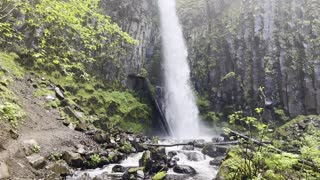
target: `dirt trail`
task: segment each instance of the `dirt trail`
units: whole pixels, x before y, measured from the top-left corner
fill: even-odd
[[[42,172],[34,169],[27,162],[23,149],[23,141],[33,139],[37,141],[41,148],[40,154],[46,158],[52,152],[61,152],[74,149],[74,146],[80,143],[91,146],[95,146],[95,144],[92,140],[88,138],[82,133],[70,129],[62,124],[62,122],[55,119],[60,116],[57,109],[46,110],[43,106],[45,99],[38,98],[33,95],[34,88],[32,87],[31,83],[27,82],[27,77],[22,80],[16,80],[12,86],[12,90],[15,92],[19,99],[19,102],[25,111],[27,115],[24,122],[19,129],[19,138],[15,140],[10,138],[2,146],[4,150],[1,151],[1,145],[0,148],[0,161],[5,161],[9,168],[11,179],[38,179],[42,176]]]

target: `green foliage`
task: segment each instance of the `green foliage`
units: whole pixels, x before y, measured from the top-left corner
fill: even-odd
[[[0,52],[0,67],[8,72],[13,76],[19,77],[19,78],[23,77],[24,73],[24,69],[18,65],[15,61],[19,57],[14,53],[4,53]]]
[[[198,95],[197,98],[197,103],[200,113],[204,114],[208,112],[210,108],[210,102],[207,98],[206,96],[202,96]]]
[[[287,122],[288,120],[289,122],[289,118],[285,113],[283,109],[280,109],[274,108],[274,111],[277,116],[278,119],[283,123]]]
[[[14,129],[17,128],[18,124],[21,123],[25,115],[24,111],[22,110],[20,106],[14,103],[8,102],[4,102],[4,103],[0,105],[0,117],[9,122]]]
[[[88,74],[86,66],[92,65],[100,69],[105,63],[114,70],[112,71],[118,71],[119,79],[123,69],[120,62],[120,57],[126,53],[125,49],[138,42],[130,37],[127,33],[123,32],[119,26],[111,21],[111,18],[101,13],[99,6],[100,0],[72,0],[68,1],[52,0],[41,0],[32,2],[24,0],[5,0],[5,2],[1,3],[0,10],[8,6],[14,12],[23,13],[25,18],[19,18],[16,13],[9,13],[9,15],[0,19],[0,30],[1,34],[0,39],[4,47],[9,48],[5,43],[10,42],[14,43],[18,48],[13,47],[8,50],[15,50],[20,49],[19,53],[27,57],[21,60],[22,64],[29,65],[31,69],[45,70],[49,73],[57,69],[65,75],[80,80],[87,80]],[[29,39],[23,43],[24,35],[27,31],[29,34]],[[15,29],[15,25],[22,25],[25,28]],[[30,45],[30,40],[33,45]],[[12,40],[14,38],[19,40]]]
[[[94,154],[90,156],[90,158],[89,165],[93,167],[95,167],[102,161],[101,156],[97,154]]]
[[[122,146],[120,148],[122,151],[123,152],[128,154],[132,152],[132,148],[133,148],[131,144],[132,143],[127,142],[124,142]]]
[[[165,171],[162,171],[158,172],[154,177],[153,175],[152,180],[163,180],[165,177],[167,173]]]
[[[32,152],[37,153],[39,153],[41,149],[41,147],[37,144],[36,144],[32,146],[32,149],[31,147]]]
[[[301,116],[294,119],[279,129],[275,134],[278,134],[280,129],[281,135],[286,139],[287,143],[295,144],[291,146],[285,145],[279,141],[273,141],[272,145],[257,144],[250,140],[245,140],[240,136],[234,136],[241,142],[238,146],[233,148],[229,151],[227,160],[223,162],[218,176],[228,179],[277,179],[281,180],[288,179],[293,179],[308,178],[313,179],[319,176],[319,174],[316,169],[319,169],[320,145],[320,130],[313,127],[312,122],[320,120],[317,116],[311,116],[309,117]],[[241,111],[233,113],[230,117],[230,123],[240,122],[248,128],[247,135],[249,137],[257,137],[256,141],[260,141],[272,138],[267,132],[268,125],[262,123],[262,118],[263,108],[255,108],[256,117],[246,117]],[[310,122],[312,124],[306,125],[304,135],[299,139],[295,128],[297,124],[305,123]],[[293,147],[298,148],[302,154],[296,154],[285,152],[288,151],[293,151]],[[304,160],[314,165],[312,166],[304,164]],[[284,133],[284,130],[294,131],[290,133]],[[275,146],[283,150],[275,149]],[[227,133],[231,131],[226,128]]]
[[[224,76],[221,80],[221,81],[225,81],[235,77],[236,75],[236,73],[234,72],[230,72]]]

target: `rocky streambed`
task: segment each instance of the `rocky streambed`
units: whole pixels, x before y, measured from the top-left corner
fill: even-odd
[[[195,140],[179,140],[167,139],[159,140],[158,145],[154,146],[150,144],[154,144],[154,140],[146,137],[140,138],[133,135],[127,135],[127,140],[132,145],[131,154],[124,152],[120,152],[112,148],[108,148],[111,142],[105,144],[106,151],[100,154],[108,159],[115,156],[115,151],[120,153],[118,159],[105,164],[102,166],[96,168],[77,170],[71,175],[67,176],[67,180],[87,180],[92,179],[96,180],[101,179],[191,179],[198,180],[214,179],[217,173],[219,165],[220,165],[226,153],[227,147],[218,147],[214,145],[215,142],[223,141],[223,137],[215,138],[208,140],[201,139]],[[126,138],[123,137],[117,140],[121,140],[125,142]],[[176,144],[184,144],[186,145],[174,146]],[[172,147],[163,147],[168,145]],[[112,143],[117,143],[117,141]]]

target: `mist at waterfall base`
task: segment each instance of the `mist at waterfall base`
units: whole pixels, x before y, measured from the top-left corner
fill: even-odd
[[[203,124],[202,126],[199,116],[199,112],[190,81],[190,70],[187,58],[188,54],[184,39],[182,30],[176,11],[176,4],[175,0],[159,0],[158,3],[160,11],[161,25],[162,48],[163,52],[164,63],[163,63],[165,83],[165,114],[169,129],[172,138],[181,139],[194,139],[208,135],[203,132],[208,132]]]

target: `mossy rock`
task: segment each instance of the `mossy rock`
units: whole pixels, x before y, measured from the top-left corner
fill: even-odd
[[[144,167],[132,167],[134,168],[129,168],[128,171],[129,174],[133,174],[140,170],[144,170]]]
[[[153,175],[152,180],[162,180],[166,177],[167,173],[164,171],[160,171],[162,172],[158,172],[154,177]]]

